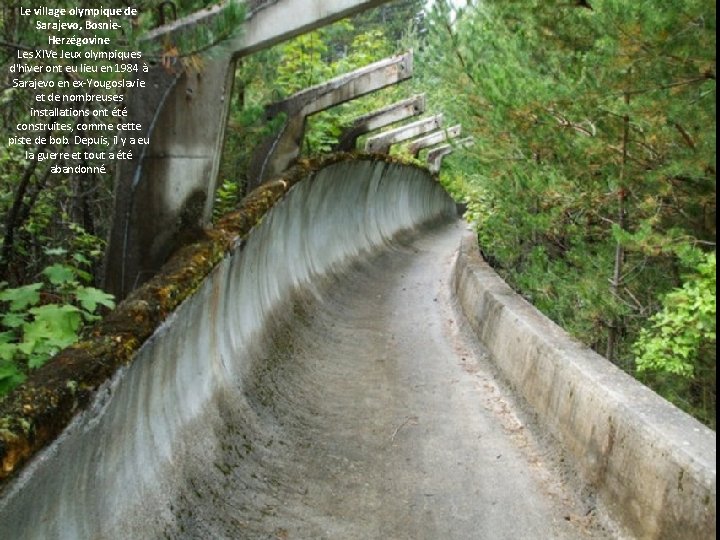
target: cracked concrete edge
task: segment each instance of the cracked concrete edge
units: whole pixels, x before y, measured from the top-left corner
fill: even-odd
[[[716,440],[715,433],[588,348],[582,346],[509,287],[480,256],[475,235],[469,233],[463,238],[453,273],[453,290],[468,321],[506,380],[537,415],[538,420],[568,453],[572,467],[599,498],[601,505],[629,536],[646,539],[674,538],[693,539],[715,538],[716,529]]]

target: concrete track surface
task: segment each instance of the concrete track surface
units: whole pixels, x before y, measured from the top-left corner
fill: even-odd
[[[546,437],[516,405],[493,371],[492,365],[454,307],[450,290],[453,262],[464,228],[455,216],[454,203],[427,173],[417,168],[367,159],[328,166],[299,183],[209,275],[200,288],[145,343],[134,360],[98,389],[91,407],[81,413],[54,443],[37,455],[0,495],[0,539],[288,539],[457,540],[606,538],[608,534],[596,524],[592,499],[579,500],[566,485],[567,473],[551,464],[562,454],[539,443]]]
[[[462,225],[456,222],[425,230],[412,241],[406,239],[342,273],[315,290],[294,298],[291,318],[268,336],[274,345],[249,376],[243,394],[230,397],[220,455],[213,466],[189,476],[181,503],[173,510],[178,521],[164,533],[171,538],[366,539],[553,539],[601,537],[599,530],[591,530],[563,486],[543,464],[543,459],[493,378],[483,354],[461,328],[450,298],[449,279]]]

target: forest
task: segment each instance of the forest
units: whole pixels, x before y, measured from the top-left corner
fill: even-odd
[[[304,141],[304,157],[331,152],[344,126],[356,117],[417,93],[425,93],[428,111],[444,113],[447,127],[459,123],[472,145],[459,145],[444,162],[439,179],[454,198],[468,206],[464,217],[475,230],[483,256],[525,298],[578,339],[713,429],[716,421],[716,182],[716,5],[709,0],[636,1],[610,0],[470,0],[466,2],[397,0],[252,55],[238,61],[214,210],[216,217],[234,208],[244,194],[252,151],[279,123],[265,121],[263,106],[308,87],[396,53],[414,50],[413,79],[311,117]],[[29,123],[30,93],[12,84],[18,51],[31,51],[46,37],[19,14],[20,0],[6,0],[0,8],[0,253],[0,395],[9,391],[116,305],[112,296],[102,290],[103,257],[112,215],[113,163],[109,159],[62,158],[61,150],[88,150],[78,156],[99,155],[94,138],[36,145],[30,137],[20,144],[8,144],[19,123]],[[200,57],[237,28],[246,10],[241,4],[211,27],[161,50],[144,51],[145,57],[160,62],[179,56],[185,69],[203,69]],[[128,51],[139,47],[139,36],[160,23],[156,1],[139,0],[140,17],[127,20],[121,32]],[[53,0],[53,7],[127,5],[123,2]],[[202,0],[175,1],[179,17],[211,4]],[[112,95],[112,88],[97,88],[95,93]],[[406,148],[392,150],[411,159]],[[64,76],[48,73],[47,81]]]

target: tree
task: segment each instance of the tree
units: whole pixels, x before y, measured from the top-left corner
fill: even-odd
[[[108,109],[118,107],[118,101],[98,101],[84,96],[105,97],[119,92],[109,84],[141,76],[147,69],[143,62],[118,62],[112,59],[89,59],[83,54],[48,59],[37,55],[19,62],[18,54],[48,48],[48,30],[36,27],[35,21],[66,24],[79,22],[69,9],[115,8],[129,5],[123,0],[104,1],[94,0],[55,0],[50,7],[57,11],[59,17],[26,16],[19,11],[28,4],[10,0],[0,6],[0,71],[3,76],[0,97],[0,224],[0,395],[17,384],[31,371],[44,363],[60,348],[75,341],[85,324],[95,319],[96,312],[112,305],[112,297],[91,286],[96,282],[111,212],[113,153],[120,148],[101,139],[103,134],[80,128],[80,124],[92,121],[107,124],[117,121]],[[112,18],[121,26],[115,30],[60,27],[51,33],[52,39],[110,38],[110,45],[93,46],[94,52],[135,51],[143,46],[145,62],[156,61],[177,70],[197,65],[194,55],[228,36],[245,16],[241,6],[233,4],[211,24],[158,47],[143,45],[137,37],[162,21],[153,1],[135,2],[139,14]],[[30,113],[32,108],[42,108],[49,95],[58,96],[57,109],[64,109],[68,104],[76,112],[70,119],[57,113],[48,123],[61,119],[72,126],[72,130],[17,128],[40,121]],[[204,0],[182,0],[174,3],[178,17],[207,5]],[[23,84],[39,80],[54,86],[25,90]],[[84,53],[89,49],[76,44],[62,47],[65,52]],[[91,87],[86,84],[89,77],[109,87]],[[53,173],[53,166],[67,167],[71,172]],[[24,138],[20,144],[4,144],[17,136]],[[74,82],[84,85],[74,90]],[[28,66],[39,71],[25,71]]]
[[[22,145],[3,145],[0,149],[0,256],[0,278],[14,285],[26,282],[46,266],[48,261],[42,248],[49,244],[71,248],[77,227],[82,227],[84,236],[93,236],[98,247],[106,236],[111,207],[113,154],[120,149],[105,132],[78,128],[85,123],[109,124],[117,122],[119,117],[110,115],[110,110],[118,107],[118,101],[100,101],[84,97],[123,93],[108,85],[140,76],[148,70],[147,62],[161,62],[177,71],[196,64],[194,54],[227,37],[244,17],[242,7],[234,3],[209,25],[201,25],[194,31],[157,46],[139,40],[139,36],[171,15],[163,15],[156,3],[148,0],[132,5],[139,10],[136,16],[113,17],[112,21],[120,25],[118,29],[88,28],[81,24],[78,29],[63,27],[52,32],[52,39],[110,38],[109,45],[92,45],[93,51],[99,54],[143,50],[142,61],[119,61],[115,59],[87,59],[88,46],[67,43],[61,49],[77,55],[52,58],[34,55],[31,59],[18,61],[18,53],[58,48],[48,43],[48,30],[36,26],[36,22],[68,24],[78,23],[78,16],[69,13],[74,8],[90,9],[126,7],[127,3],[120,0],[110,2],[57,0],[50,7],[62,14],[57,17],[21,15],[22,2],[10,0],[0,8],[0,67],[4,83],[0,91],[0,136],[5,142],[14,136],[29,135]],[[55,103],[58,109],[73,107],[77,113],[70,117],[57,114],[47,124],[59,119],[73,129],[18,132],[17,126],[38,122],[40,117],[31,116],[30,111],[46,103]],[[173,3],[178,17],[205,6],[205,0],[181,0]],[[27,90],[21,84],[41,80],[53,87]],[[89,78],[109,86],[91,87],[85,84]],[[50,172],[54,165],[73,172],[58,174]],[[46,99],[49,94],[61,96],[61,101],[51,102]],[[42,73],[19,71],[27,67],[41,69]],[[101,16],[95,22],[107,22]],[[36,137],[42,137],[43,143],[36,142]]]
[[[633,347],[636,357],[636,363],[639,374],[656,386],[661,388],[670,399],[692,412],[715,429],[716,381],[716,253],[692,254],[695,258],[699,258],[693,273],[686,276],[683,285],[662,296],[662,309],[649,319],[649,325],[641,329],[639,336]]]
[[[708,1],[688,0],[663,3],[598,0],[583,9],[565,1],[476,2],[453,14],[447,2],[437,2],[428,20],[429,50],[424,58],[428,92],[452,120],[461,121],[476,143],[460,157],[452,159],[444,180],[468,201],[484,254],[509,281],[540,308],[569,331],[632,373],[635,367],[632,344],[660,306],[657,299],[679,285],[688,263],[677,254],[690,249],[715,250],[715,4]]]

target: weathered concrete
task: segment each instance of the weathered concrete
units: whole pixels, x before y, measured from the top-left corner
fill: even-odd
[[[307,117],[330,108],[408,79],[412,76],[412,51],[384,59],[301,91],[281,101],[268,105],[265,110],[267,118],[271,119],[281,113],[287,114],[287,121],[278,133],[259,145],[255,152],[248,172],[249,186],[252,189],[263,181],[280,174],[296,161],[300,153]]]
[[[425,94],[419,94],[407,99],[400,101],[378,110],[354,119],[348,127],[344,129],[339,138],[339,141],[334,150],[337,151],[352,151],[356,149],[357,143],[357,139],[361,136],[372,131],[377,130],[397,122],[421,114],[425,111]]]
[[[472,146],[474,143],[472,136],[457,140],[454,144],[445,144],[429,150],[426,158],[426,162],[429,170],[434,173],[438,173],[441,167],[442,163],[444,157],[450,154],[454,151],[454,148]]]
[[[463,239],[455,270],[455,290],[465,313],[502,374],[537,413],[539,420],[560,443],[583,478],[599,495],[602,503],[633,537],[645,539],[708,539],[716,536],[716,434],[681,411],[592,351],[581,346],[507,286],[480,257],[474,234]]]
[[[415,121],[400,127],[383,132],[367,139],[365,146],[365,151],[376,153],[385,153],[389,152],[390,146],[394,144],[414,138],[418,136],[442,128],[443,114],[438,114],[433,116]]]
[[[59,379],[58,366],[45,365],[36,379],[49,382],[75,396],[93,395],[91,404],[51,446],[37,456],[10,484],[5,486],[0,501],[0,538],[158,538],[188,517],[178,513],[196,492],[195,482],[229,469],[225,459],[259,458],[268,441],[252,431],[237,431],[244,422],[259,430],[266,428],[248,395],[260,398],[265,389],[254,385],[256,374],[274,365],[267,355],[273,338],[266,342],[267,332],[294,312],[293,299],[302,288],[311,298],[326,279],[381,247],[391,245],[397,233],[454,216],[454,204],[426,170],[376,159],[340,161],[311,172],[265,215],[246,240],[233,246],[225,237],[217,239],[229,251],[197,290],[131,359],[118,363],[109,357],[88,365],[71,380]],[[178,293],[176,279],[165,282],[160,275],[155,280],[119,308],[144,320],[168,287],[170,297]],[[215,534],[175,532],[182,538],[243,538],[242,513],[227,507]],[[34,394],[21,389],[14,396],[30,395],[30,401],[12,399],[21,427],[54,405],[36,400],[46,395],[40,386]],[[187,273],[215,258],[201,249],[189,259]],[[16,450],[15,436],[4,427],[0,432],[0,449]],[[92,373],[110,364],[116,367],[101,386]],[[111,356],[117,338],[112,334],[98,338]],[[288,187],[283,178],[266,189],[274,197]],[[117,339],[120,351],[128,341],[126,327]],[[208,492],[203,504],[216,508],[219,502]],[[237,521],[231,534],[225,527],[231,518]],[[41,435],[45,426],[31,424],[33,430]],[[4,452],[3,467],[13,457]],[[276,471],[257,469],[257,474],[272,474]],[[229,449],[225,437],[235,434]],[[95,387],[88,389],[88,372]],[[65,355],[66,364],[77,358]],[[82,344],[76,350],[93,350]],[[14,415],[3,409],[3,418]],[[280,433],[276,444],[285,444]],[[214,491],[224,484],[219,478]],[[290,377],[288,384],[300,382]]]
[[[431,172],[436,173],[440,170],[442,163],[443,158],[453,152],[453,146],[449,144],[445,144],[433,149],[429,151],[426,159],[427,165]]]
[[[417,158],[420,151],[433,146],[458,137],[461,132],[461,125],[455,125],[443,130],[439,130],[422,137],[417,138],[408,144],[408,149],[413,157]]]
[[[356,538],[360,539],[581,538],[603,536],[603,530],[582,530],[595,505],[577,510],[564,486],[544,466],[547,456],[532,449],[532,420],[523,423],[510,407],[514,399],[495,383],[483,349],[465,335],[449,304],[452,289],[499,370],[534,410],[542,430],[554,436],[592,491],[636,538],[714,538],[716,435],[599,357],[578,345],[513,292],[480,260],[473,236],[464,240],[452,275],[450,256],[461,234],[453,219],[453,203],[424,169],[403,165],[386,156],[362,157],[336,156],[320,164],[298,166],[257,191],[198,242],[177,253],[161,274],[139,289],[81,343],[64,351],[0,404],[0,474],[14,476],[0,488],[0,538]],[[423,241],[405,243],[407,230],[424,230]],[[424,227],[445,222],[439,230]]]
[[[106,253],[104,287],[121,299],[153,275],[172,252],[204,225],[211,214],[215,184],[224,132],[225,118],[232,90],[233,70],[226,59],[212,59],[205,62],[202,72],[180,72],[173,74],[157,67],[144,76],[148,82],[147,88],[130,93],[126,99],[129,118],[143,124],[144,132],[138,135],[149,139],[149,144],[138,143],[130,145],[133,160],[119,162],[115,189],[113,222]]]
[[[392,56],[362,67],[349,73],[344,74],[309,88],[304,89],[283,100],[271,104],[265,107],[267,119],[272,119],[280,113],[285,113],[291,116],[297,114],[311,115],[407,79],[412,78],[413,64],[413,55],[411,50],[402,54]]]
[[[235,59],[328,24],[350,15],[381,4],[388,0],[334,0],[330,2],[318,2],[314,0],[279,0],[272,2],[253,2],[245,24],[235,36],[202,57],[203,69],[199,72],[186,72],[176,61],[170,69],[161,65],[153,65],[149,74],[141,75],[148,83],[145,88],[134,89],[127,97],[128,123],[141,124],[142,130],[124,135],[150,139],[149,143],[127,144],[123,150],[132,151],[133,159],[119,162],[116,173],[113,221],[106,252],[104,287],[120,298],[153,275],[176,246],[184,242],[186,230],[210,220],[228,108],[231,100]],[[220,5],[155,29],[146,38],[161,42],[174,34],[211,21],[225,5]]]
[[[334,0],[330,2],[319,2],[311,0],[256,0],[251,2],[246,2],[248,9],[247,20],[243,28],[223,44],[223,49],[236,57],[244,56],[267,48],[298,35],[306,33],[341,19],[388,2],[390,0]],[[192,29],[199,24],[210,24],[229,3],[225,1],[157,28],[147,34],[146,38],[161,41]]]

